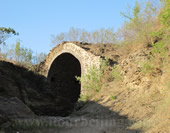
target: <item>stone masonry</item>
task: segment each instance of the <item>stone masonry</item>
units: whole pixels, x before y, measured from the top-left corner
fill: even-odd
[[[68,42],[63,42],[52,49],[48,55],[46,59],[43,63],[41,69],[42,67],[41,73],[45,76],[51,81],[49,82],[55,82],[55,86],[54,83],[52,86],[56,88],[61,88],[62,91],[63,91],[66,84],[72,86],[72,88],[75,88],[75,85],[72,85],[76,82],[75,80],[73,81],[74,76],[81,76],[87,73],[88,69],[93,66],[100,67],[100,56],[97,56],[92,53],[83,47],[83,45],[88,45],[88,43]],[[71,81],[66,81],[70,75],[73,77],[69,79],[72,80],[72,84]],[[80,86],[81,90],[81,94],[82,93],[86,92]],[[74,69],[80,69],[80,74],[78,74],[77,70]],[[80,64],[80,68],[79,66],[78,68],[78,64]],[[67,71],[67,69],[71,69],[69,70]],[[60,71],[64,71],[63,73]],[[69,74],[72,72],[73,74]],[[75,63],[78,62],[80,62],[79,63]],[[76,65],[74,64],[77,64],[77,67]],[[66,93],[65,92],[61,92],[64,93]],[[63,68],[66,67],[68,68]],[[71,67],[72,65],[72,69]]]

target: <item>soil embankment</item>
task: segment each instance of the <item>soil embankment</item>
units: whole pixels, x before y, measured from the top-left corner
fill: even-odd
[[[75,104],[70,102],[69,99],[61,97],[60,95],[54,95],[53,91],[45,77],[44,77],[26,69],[4,61],[0,61],[0,130],[8,132],[17,131],[28,133],[36,132],[45,133],[47,132],[52,133],[72,133],[70,132],[85,133],[89,132],[98,133],[132,133],[141,132],[154,133],[159,132],[166,133],[170,133],[170,91],[169,93],[170,85],[170,74],[169,70],[170,64],[169,59],[170,55],[166,56],[166,61],[162,66],[162,57],[157,57],[152,63],[155,67],[150,67],[147,61],[152,53],[151,47],[143,47],[139,49],[135,49],[129,52],[122,48],[116,46],[110,45],[83,45],[84,48],[87,49],[93,53],[109,60],[109,67],[104,73],[104,80],[102,88],[97,92],[91,91],[88,97],[85,101],[81,101]],[[111,70],[110,67],[114,65],[119,65],[121,76],[119,80],[110,77]],[[60,117],[62,116],[68,116],[66,117]]]

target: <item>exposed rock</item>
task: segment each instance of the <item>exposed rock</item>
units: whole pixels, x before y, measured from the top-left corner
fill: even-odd
[[[128,88],[134,89],[136,88],[140,89],[144,88],[146,89],[150,87],[151,83],[151,78],[148,74],[148,76],[144,76],[144,73],[141,72],[143,68],[144,64],[148,59],[150,56],[144,51],[146,51],[144,48],[143,50],[139,50],[127,56],[126,59],[122,60],[121,64],[120,62],[121,69],[121,73],[123,76],[123,80],[125,84],[126,84]],[[161,73],[160,70],[159,73]],[[155,72],[151,73],[154,74],[154,73]]]

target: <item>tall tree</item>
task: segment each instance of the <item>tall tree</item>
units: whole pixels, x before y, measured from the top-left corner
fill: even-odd
[[[19,33],[17,33],[14,29],[10,28],[0,27],[0,44],[5,43],[5,40],[12,35],[19,35]]]
[[[20,42],[18,42],[20,41],[16,42],[15,49],[15,56],[17,57],[15,57],[17,62],[18,61],[20,60],[21,51]]]

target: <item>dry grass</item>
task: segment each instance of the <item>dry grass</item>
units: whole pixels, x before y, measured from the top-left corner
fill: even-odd
[[[143,73],[142,71],[138,74],[144,79],[149,79],[149,82],[145,83],[144,81],[140,83],[136,86],[131,85],[132,80],[128,79],[130,86],[125,84],[124,80],[114,81],[107,81],[103,86],[99,93],[91,93],[91,97],[89,99],[109,108],[111,110],[115,112],[119,112],[120,115],[126,115],[131,120],[137,121],[128,128],[133,129],[139,129],[143,132],[150,133],[154,133],[158,132],[169,133],[170,129],[170,77],[170,64],[169,59],[170,57],[167,52],[163,59],[166,61],[162,62],[161,56],[157,56],[151,63],[154,67],[154,70],[149,72]],[[140,65],[132,60],[134,59],[138,62],[141,62],[140,58],[135,57],[131,57],[131,62],[129,62],[129,70],[133,70],[135,65]],[[120,57],[125,60],[128,55]],[[134,72],[131,77],[135,76]],[[133,55],[132,52],[129,56]],[[131,66],[130,63],[134,63]],[[114,101],[112,98],[113,95]],[[121,78],[124,79],[124,77]],[[133,79],[136,80],[138,79]]]

